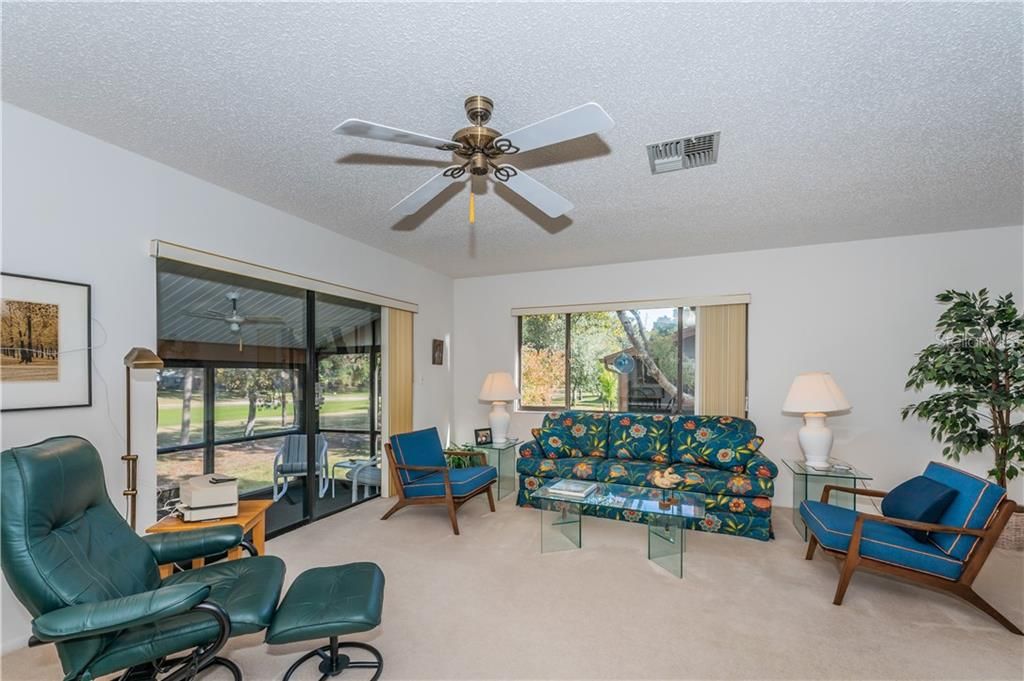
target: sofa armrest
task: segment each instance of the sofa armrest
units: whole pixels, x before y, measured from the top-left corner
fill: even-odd
[[[43,614],[32,622],[33,633],[37,639],[46,642],[56,642],[78,638],[95,636],[155,622],[171,616],[187,612],[206,599],[210,591],[210,586],[196,583],[185,583],[161,587],[155,590],[104,601],[69,606]]]
[[[525,442],[519,449],[519,456],[523,458],[544,458],[539,445],[536,441],[531,441],[529,442]]]
[[[756,477],[765,477],[774,479],[778,476],[779,472],[777,465],[770,459],[761,453],[757,453],[748,461],[745,468],[745,472],[749,475]]]
[[[143,541],[147,544],[153,553],[158,564],[162,565],[206,557],[227,551],[241,544],[243,540],[243,528],[239,525],[227,525],[222,526],[153,534],[143,537]]]

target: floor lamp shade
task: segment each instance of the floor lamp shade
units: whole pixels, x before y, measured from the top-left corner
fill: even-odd
[[[826,372],[807,372],[799,375],[794,379],[783,405],[783,412],[803,415],[805,422],[799,433],[798,438],[807,464],[816,467],[825,467],[829,465],[829,456],[833,440],[833,434],[826,424],[827,414],[849,410],[851,406],[832,376]]]
[[[506,408],[507,402],[518,399],[520,395],[511,374],[507,372],[496,372],[487,374],[479,395],[479,400],[492,403],[492,409],[489,415],[489,423],[492,433],[492,438],[495,443],[506,442],[510,421],[510,416]]]

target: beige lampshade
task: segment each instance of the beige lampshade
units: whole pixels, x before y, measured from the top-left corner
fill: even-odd
[[[793,381],[783,406],[783,411],[797,414],[838,412],[847,410],[852,407],[829,372],[809,372],[798,375]]]
[[[479,400],[490,402],[500,401],[505,402],[518,399],[520,395],[515,385],[512,375],[507,372],[496,372],[494,373],[489,373],[485,379],[479,395]]]

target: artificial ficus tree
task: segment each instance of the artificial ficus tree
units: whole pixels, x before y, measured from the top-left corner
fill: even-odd
[[[989,474],[1001,487],[1021,473],[1024,466],[1024,321],[1009,293],[992,301],[986,288],[976,293],[947,290],[937,296],[937,301],[945,307],[936,324],[937,341],[920,351],[908,374],[906,388],[918,391],[933,387],[937,392],[921,401],[904,407],[902,414],[904,419],[912,415],[931,423],[931,437],[943,443],[943,456],[958,462],[962,455],[991,448],[994,454],[994,465]]]

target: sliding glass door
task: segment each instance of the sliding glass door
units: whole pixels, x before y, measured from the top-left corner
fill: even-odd
[[[315,519],[379,493],[379,436],[380,308],[176,262],[158,260],[158,354],[166,361],[158,382],[158,511],[161,515],[172,509],[183,480],[214,471],[237,478],[241,499],[267,499],[274,502],[267,515],[268,533],[277,532]]]
[[[380,422],[380,308],[317,293],[315,299],[317,380],[315,425],[320,437],[321,447],[326,443],[329,494],[318,497],[316,512],[322,515],[379,494],[380,488],[379,446]]]

